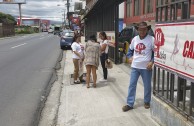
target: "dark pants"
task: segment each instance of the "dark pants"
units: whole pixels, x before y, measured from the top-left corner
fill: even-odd
[[[102,66],[104,79],[107,79],[107,76],[108,72],[106,67],[105,69],[105,62],[107,58],[108,60],[108,54],[104,53],[102,53],[100,57],[101,63]]]

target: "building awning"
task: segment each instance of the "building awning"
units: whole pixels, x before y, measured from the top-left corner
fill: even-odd
[[[96,0],[96,3],[92,6],[94,7],[88,8],[86,8],[85,11],[86,14],[84,16],[82,20],[85,18],[87,18],[90,14],[94,14],[103,10],[99,8],[105,7],[114,6],[112,5],[118,4],[118,5],[126,0]]]

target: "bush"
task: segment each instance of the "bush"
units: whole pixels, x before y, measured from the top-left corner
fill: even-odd
[[[40,31],[38,29],[30,26],[21,26],[19,27],[15,27],[15,33],[18,34],[28,34],[37,33]]]

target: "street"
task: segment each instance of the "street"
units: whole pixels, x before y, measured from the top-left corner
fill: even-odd
[[[43,33],[39,33],[37,34],[28,35],[20,36],[16,36],[3,39],[0,39],[0,126],[28,126],[37,124],[41,111],[44,106],[43,105],[45,98],[49,91],[51,83],[57,78],[54,76],[56,64],[60,58],[61,52],[62,52],[59,45],[59,40],[58,36],[54,36],[53,34]]]

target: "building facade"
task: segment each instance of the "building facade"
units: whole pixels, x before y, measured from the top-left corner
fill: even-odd
[[[126,26],[129,26],[142,21],[146,21],[148,24],[152,26],[152,29],[155,29],[156,7],[157,6],[163,5],[164,3],[169,4],[170,2],[177,1],[175,0],[127,0],[125,1],[124,12],[124,23],[126,23]],[[194,4],[192,1],[191,6],[191,13],[190,11],[191,17],[194,17]],[[178,16],[180,17],[181,15],[181,10],[180,12],[181,6],[180,4],[178,7]],[[163,18],[164,20],[165,11],[163,11]],[[170,11],[168,11],[168,16],[170,16]],[[178,20],[182,18],[180,18],[176,19]]]

